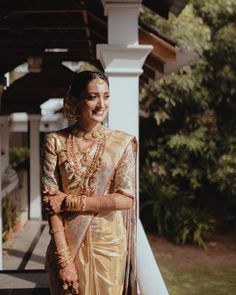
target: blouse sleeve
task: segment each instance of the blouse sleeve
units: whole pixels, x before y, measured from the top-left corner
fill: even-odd
[[[136,164],[137,144],[135,139],[128,144],[128,145],[120,161],[115,173],[115,181],[114,185],[115,189],[115,192],[120,193],[129,197],[134,198],[136,193]]]
[[[59,190],[59,177],[57,163],[57,155],[55,151],[55,137],[51,134],[47,134],[45,138],[42,156],[41,173],[41,185],[42,191],[43,193],[47,192],[51,192],[57,190]]]

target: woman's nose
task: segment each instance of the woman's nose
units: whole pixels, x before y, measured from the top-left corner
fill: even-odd
[[[103,97],[99,97],[97,105],[101,108],[104,108],[105,104],[104,99]]]

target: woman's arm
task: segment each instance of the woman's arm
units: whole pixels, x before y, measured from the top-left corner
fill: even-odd
[[[66,289],[68,285],[72,285],[72,289],[77,293],[78,291],[77,280],[78,280],[76,268],[71,259],[64,233],[64,227],[62,217],[60,213],[56,214],[53,212],[56,207],[51,205],[49,201],[51,197],[55,198],[59,201],[64,199],[66,195],[62,192],[59,191],[59,179],[57,163],[57,155],[55,151],[55,140],[51,134],[46,136],[45,140],[42,160],[41,173],[41,184],[43,193],[43,197],[42,199],[45,212],[48,213],[48,220],[50,229],[50,233],[52,237],[54,243],[55,249],[55,255],[57,259],[59,270],[59,277],[62,281]]]
[[[54,209],[49,207],[49,198],[56,194],[58,195],[54,197],[58,199],[62,197],[58,193],[60,184],[57,163],[57,155],[55,151],[55,139],[52,134],[48,134],[45,138],[41,169],[41,184],[43,195],[43,199],[42,197],[44,211],[48,214],[48,220],[51,234],[53,229],[64,229],[63,220],[62,219],[61,214],[56,214],[52,215],[50,211]],[[64,230],[62,230],[52,234],[52,236],[55,246],[57,252],[63,249],[63,247],[67,247],[66,241],[65,239]],[[66,195],[62,193],[65,197]]]
[[[84,195],[78,196],[67,196],[65,200],[64,211],[86,212],[96,213],[108,211],[122,210],[126,210],[132,208],[133,203],[133,199],[131,198],[118,193],[113,193],[108,195],[100,196],[96,196],[88,197]]]

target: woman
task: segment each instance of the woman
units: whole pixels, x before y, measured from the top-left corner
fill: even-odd
[[[123,132],[108,129],[102,123],[106,117],[109,107],[109,85],[107,77],[103,73],[85,71],[76,75],[64,100],[64,112],[68,119],[77,121],[74,125],[62,130],[48,134],[45,140],[41,178],[44,208],[48,215],[51,238],[46,257],[46,267],[49,273],[51,294],[116,295],[137,294],[136,287],[135,256],[135,176],[136,142],[134,137]]]

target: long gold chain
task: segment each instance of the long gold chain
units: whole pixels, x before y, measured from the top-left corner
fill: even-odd
[[[80,148],[79,148],[77,139],[78,139],[76,135],[72,133],[68,136],[66,144],[67,146],[67,157],[70,164],[78,178],[78,185],[82,193],[90,193],[94,192],[94,187],[95,175],[101,166],[101,157],[104,149],[105,141],[105,126],[102,132],[100,131],[98,139],[92,140],[90,145],[87,147],[89,148],[87,152],[81,152]]]

